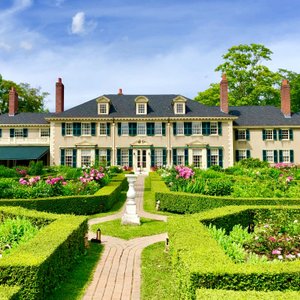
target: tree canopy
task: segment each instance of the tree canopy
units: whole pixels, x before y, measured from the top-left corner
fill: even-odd
[[[8,111],[9,95],[9,91],[13,86],[17,92],[19,97],[18,110],[20,112],[44,112],[45,110],[44,104],[45,100],[49,93],[41,91],[41,88],[35,88],[31,87],[28,83],[22,83],[18,84],[12,81],[8,80],[4,80],[0,74],[0,112],[1,114],[9,112]]]
[[[272,51],[260,44],[241,45],[234,46],[229,49],[227,53],[222,56],[224,61],[215,70],[226,74],[228,82],[229,96],[229,104],[237,106],[246,105],[269,105],[280,106],[280,89],[281,81],[284,77],[289,80],[291,88],[292,109],[295,111],[300,111],[300,81],[299,83],[300,75],[291,71],[280,69],[276,72],[271,71],[264,63],[271,60]],[[199,93],[194,99],[204,104],[213,105],[219,105],[220,92],[219,83],[212,83],[208,89]]]

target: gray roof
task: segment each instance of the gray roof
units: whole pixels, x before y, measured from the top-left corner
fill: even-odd
[[[234,121],[234,126],[279,126],[281,125],[285,126],[296,125],[300,125],[300,113],[293,113],[290,118],[285,118],[280,109],[273,106],[237,106],[235,107],[233,106],[229,108],[229,114],[233,116],[237,116],[239,118]]]
[[[55,115],[54,113],[38,113],[25,112],[21,113],[17,113],[17,114],[13,116],[9,116],[8,114],[4,114],[0,115],[0,124],[27,124],[49,124],[49,123],[45,118]]]
[[[135,102],[135,98],[141,95],[123,95],[109,94],[104,96],[111,100],[110,111],[108,116],[100,116],[98,115],[96,98],[58,114],[54,116],[63,118],[70,117],[86,118],[113,117],[132,117],[141,118],[158,117],[183,117],[174,113],[172,102],[173,99],[180,95],[171,94],[163,95],[142,95],[148,98],[148,111],[147,115],[136,115]],[[186,106],[186,114],[183,116],[190,117],[230,117],[229,115],[221,112],[218,106],[207,106],[193,100],[183,97],[187,99]]]

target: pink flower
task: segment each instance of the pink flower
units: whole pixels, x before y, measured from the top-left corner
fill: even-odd
[[[276,249],[272,251],[272,255],[280,255],[281,253],[281,251],[277,249]]]
[[[271,237],[268,238],[268,240],[272,242],[276,242],[276,238],[271,236]]]

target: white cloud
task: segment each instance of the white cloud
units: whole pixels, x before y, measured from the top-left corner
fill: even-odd
[[[66,1],[64,0],[56,0],[55,2],[55,6],[59,7]]]
[[[25,50],[31,50],[33,47],[32,43],[31,43],[28,41],[21,41],[20,43],[20,47]]]
[[[11,46],[6,43],[2,42],[0,42],[0,49],[2,49],[6,51],[10,51],[11,50]]]
[[[80,34],[84,33],[85,29],[84,27],[85,25],[85,13],[83,12],[79,12],[74,15],[76,16],[73,16],[72,21],[71,32],[74,34]]]
[[[0,17],[2,17],[2,18],[7,16],[12,15],[29,7],[33,4],[33,0],[14,0],[13,4],[9,9],[5,10],[4,11],[0,13]]]

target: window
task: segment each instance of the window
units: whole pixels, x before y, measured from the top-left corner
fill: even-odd
[[[137,123],[137,135],[146,135],[146,123]]]
[[[81,150],[81,166],[90,166],[91,164],[91,150]]]
[[[24,133],[23,129],[15,129],[14,132],[14,137],[19,138],[23,138],[24,137]]]
[[[121,135],[128,135],[129,133],[129,128],[128,123],[121,123]]]
[[[238,150],[238,161],[243,160],[241,159],[246,159],[247,157],[247,150]]]
[[[198,168],[202,168],[202,149],[193,149],[193,163],[194,167]]]
[[[216,122],[211,122],[210,125],[210,134],[213,135],[217,135],[218,133],[218,123]]]
[[[184,151],[183,149],[178,149],[177,152],[177,165],[183,165],[185,164],[185,160]]]
[[[273,163],[274,161],[274,151],[272,150],[266,150],[266,158],[267,162]]]
[[[267,140],[273,140],[273,130],[272,129],[269,129],[265,130],[266,141]]]
[[[129,153],[127,149],[121,149],[121,165],[124,166],[129,166]]]
[[[289,130],[287,129],[282,129],[281,132],[281,139],[284,140],[289,140],[290,139],[289,134]]]
[[[66,123],[65,126],[65,132],[67,136],[69,136],[73,135],[73,123]]]
[[[211,149],[211,165],[219,165],[219,150],[217,149]]]
[[[107,150],[105,149],[99,149],[99,162],[102,163],[106,163],[107,161]]]
[[[182,122],[177,122],[176,133],[178,135],[184,135],[184,123]]]
[[[202,123],[200,122],[193,122],[192,125],[192,134],[195,135],[201,135],[202,133]]]
[[[238,140],[246,140],[246,130],[238,130]]]
[[[65,165],[68,166],[73,167],[73,149],[65,149]]]
[[[40,137],[49,137],[50,135],[50,128],[41,128],[40,133]]]
[[[87,136],[91,135],[91,123],[81,123],[81,135],[83,135]]]
[[[178,114],[183,114],[185,113],[184,109],[184,105],[186,104],[182,103],[176,103],[175,106],[175,113]]]
[[[290,161],[290,150],[282,150],[282,161],[285,163],[290,163],[291,159]]]
[[[148,104],[144,103],[137,103],[137,114],[145,114],[147,113],[146,109],[146,105]]]
[[[99,123],[99,135],[107,135],[107,124],[105,123]]]
[[[155,125],[155,135],[162,135],[162,123],[160,122],[156,122]]]
[[[109,106],[105,103],[99,103],[98,106],[99,104],[98,108],[99,110],[99,114],[108,114],[107,106]]]
[[[163,149],[155,149],[155,160],[154,162],[155,166],[160,167],[164,166],[163,165]]]

